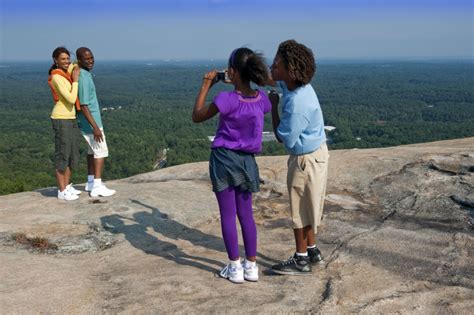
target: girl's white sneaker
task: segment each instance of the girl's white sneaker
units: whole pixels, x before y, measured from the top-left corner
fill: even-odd
[[[244,273],[244,278],[245,280],[254,282],[258,281],[258,267],[255,263],[255,265],[251,265],[247,260],[245,260],[243,265]]]
[[[242,266],[237,267],[232,265],[231,262],[224,267],[222,269],[219,274],[220,277],[227,279],[232,282],[235,283],[239,284],[244,282],[244,270]]]

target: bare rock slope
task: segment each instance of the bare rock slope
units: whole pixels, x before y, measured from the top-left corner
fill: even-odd
[[[329,178],[325,212],[318,242],[326,262],[313,270],[312,277],[277,276],[268,271],[271,265],[291,255],[294,244],[288,218],[288,197],[285,184],[286,157],[259,157],[258,161],[264,183],[255,198],[254,209],[258,226],[260,282],[236,285],[217,277],[216,273],[227,261],[220,230],[217,204],[211,191],[206,162],[174,167],[107,183],[119,192],[112,198],[93,199],[83,193],[77,202],[58,201],[52,188],[0,197],[0,313],[265,313],[403,313],[426,314],[431,313],[456,314],[473,312],[474,306],[474,237],[473,233],[474,197],[474,138],[462,139],[379,149],[331,151]]]

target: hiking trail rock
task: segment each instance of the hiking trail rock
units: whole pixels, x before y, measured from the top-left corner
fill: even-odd
[[[218,277],[217,272],[228,261],[221,236],[217,203],[211,190],[207,162],[181,165],[106,183],[118,193],[110,198],[91,198],[84,192],[76,202],[65,202],[57,199],[55,187],[0,197],[0,308],[4,314],[33,313],[243,313],[305,313],[338,314],[345,313],[466,314],[474,310],[474,207],[474,138],[461,139],[377,149],[330,150],[330,166],[325,210],[317,241],[325,259],[325,263],[313,268],[313,276],[301,277],[273,275],[269,266],[291,256],[294,250],[294,240],[288,217],[288,195],[286,189],[286,156],[257,158],[263,183],[260,192],[254,195],[254,212],[258,230],[258,263],[260,270],[259,282],[236,285]],[[38,243],[51,245],[47,250],[39,247]],[[85,185],[76,185],[82,191]]]

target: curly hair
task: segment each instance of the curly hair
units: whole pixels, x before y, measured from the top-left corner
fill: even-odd
[[[314,56],[312,50],[302,44],[299,43],[294,40],[288,40],[283,42],[279,45],[277,53],[281,58],[291,78],[295,81],[298,86],[301,86],[309,83],[314,75],[316,70],[316,65]]]

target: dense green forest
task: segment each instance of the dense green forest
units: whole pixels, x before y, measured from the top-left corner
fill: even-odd
[[[320,99],[326,123],[337,128],[328,135],[331,139],[330,149],[379,147],[474,136],[474,108],[473,104],[474,66],[473,61],[453,62],[430,61],[404,62],[399,61],[359,62],[339,62],[319,62],[316,76],[312,83]],[[115,179],[151,171],[163,149],[167,149],[167,162],[165,167],[208,159],[210,143],[207,137],[214,135],[217,119],[201,124],[192,124],[191,112],[203,73],[213,68],[224,69],[224,62],[103,62],[99,60],[93,72],[101,108],[108,108],[102,112],[110,155],[106,162],[105,179]],[[56,185],[53,175],[53,134],[49,117],[54,102],[47,84],[48,63],[10,63],[0,65],[0,132],[0,195]],[[81,148],[82,163],[72,178],[75,183],[84,182],[86,177],[86,147],[84,142]],[[282,146],[276,142],[265,142],[262,155],[276,155],[285,154]],[[218,92],[232,87],[219,82],[211,92],[209,100]],[[266,116],[266,130],[271,131],[270,115]]]

